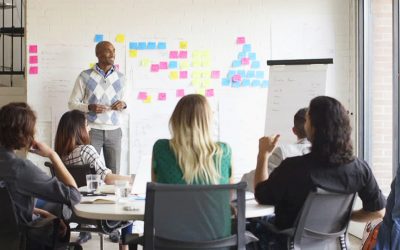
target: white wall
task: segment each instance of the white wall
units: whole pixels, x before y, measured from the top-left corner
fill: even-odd
[[[28,101],[39,114],[39,139],[51,144],[53,121],[66,109],[68,97],[77,76],[81,70],[88,68],[90,63],[96,62],[93,39],[95,34],[104,34],[105,38],[115,43],[117,51],[116,61],[128,78],[128,82],[133,88],[130,116],[125,117],[124,133],[123,171],[135,172],[140,169],[149,174],[151,151],[154,140],[160,137],[169,137],[167,122],[171,112],[178,99],[174,95],[177,88],[184,88],[186,93],[198,91],[193,86],[191,76],[187,80],[171,81],[166,73],[155,74],[140,65],[142,58],[149,58],[155,62],[169,60],[166,51],[140,51],[137,58],[129,58],[128,43],[132,41],[166,41],[169,50],[179,49],[179,41],[187,41],[189,56],[198,50],[207,50],[211,56],[211,65],[207,70],[220,70],[222,78],[226,75],[241,48],[236,43],[237,36],[244,36],[259,60],[268,79],[268,70],[265,61],[271,59],[334,58],[334,64],[328,67],[328,94],[340,99],[350,111],[354,111],[355,64],[354,49],[354,9],[352,0],[285,0],[172,0],[168,1],[144,0],[85,1],[73,0],[32,0],[27,2],[27,45],[38,45],[39,75],[27,75],[27,89]],[[219,79],[212,80],[208,88],[215,89],[215,97],[210,98],[216,117],[216,137],[231,144],[235,158],[234,163],[237,175],[255,167],[258,138],[263,135],[267,92],[268,88],[238,88],[222,87]],[[146,104],[136,99],[139,91],[145,91],[154,97],[152,103]],[[165,103],[154,100],[160,91],[167,93],[168,99]],[[118,33],[126,34],[125,44],[116,44],[114,39]],[[41,162],[41,159],[32,157],[34,161]],[[192,67],[189,72],[196,70]]]

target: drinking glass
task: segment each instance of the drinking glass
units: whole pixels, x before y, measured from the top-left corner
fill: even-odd
[[[100,175],[92,174],[89,174],[87,175],[86,176],[87,191],[89,192],[95,192],[100,187],[101,181]]]

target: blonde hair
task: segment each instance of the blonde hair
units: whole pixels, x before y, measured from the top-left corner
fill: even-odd
[[[187,184],[199,183],[204,184],[218,184],[221,176],[221,166],[222,150],[220,146],[212,140],[211,132],[212,112],[207,100],[203,95],[193,94],[184,97],[180,100],[174,110],[169,122],[172,138],[170,141],[170,145],[177,159],[183,174],[183,178]]]

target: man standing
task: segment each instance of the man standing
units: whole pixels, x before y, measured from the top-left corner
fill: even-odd
[[[77,79],[68,103],[70,109],[77,109],[87,113],[87,118],[89,126],[91,127],[90,134],[91,143],[95,148],[99,154],[103,148],[103,151],[106,166],[115,174],[119,174],[122,132],[120,126],[120,115],[121,111],[127,108],[126,101],[126,90],[127,88],[124,75],[117,70],[114,64],[115,56],[115,48],[109,41],[102,41],[97,44],[95,50],[98,63],[92,68],[81,72]]]
[[[296,112],[293,120],[294,124],[292,131],[297,138],[297,142],[293,144],[288,144],[277,147],[275,149],[271,155],[268,160],[268,173],[270,174],[274,169],[280,165],[280,164],[285,158],[297,156],[306,154],[310,152],[311,144],[307,139],[304,127],[305,121],[305,117],[307,112],[307,108],[302,108]],[[241,180],[247,182],[247,191],[254,192],[254,178],[255,170],[253,170],[248,173],[244,174]]]

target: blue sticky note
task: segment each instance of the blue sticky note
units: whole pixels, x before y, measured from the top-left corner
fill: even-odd
[[[156,49],[156,43],[154,42],[148,42],[147,45],[147,49]]]
[[[244,45],[243,46],[243,50],[241,51],[246,52],[250,52],[251,50],[251,45],[250,44],[246,44]]]
[[[138,43],[136,42],[129,42],[129,49],[132,50],[137,50],[138,48]]]
[[[255,71],[251,70],[247,71],[246,77],[248,78],[252,78],[255,77]]]
[[[162,49],[166,49],[166,42],[158,42],[157,46],[158,47],[156,48],[161,50]]]
[[[174,69],[178,67],[178,65],[177,61],[170,61],[168,65],[169,70],[170,69]]]
[[[261,87],[264,88],[270,87],[269,86],[269,81],[267,80],[263,80],[265,81],[262,81]]]
[[[232,63],[232,67],[237,67],[241,66],[241,60],[234,60]]]
[[[240,86],[240,82],[232,82],[232,83],[231,87],[235,88],[239,88]]]
[[[251,68],[256,69],[258,69],[260,66],[260,62],[258,61],[253,61],[251,65]]]
[[[250,85],[250,80],[246,78],[247,79],[243,79],[242,84],[243,87],[249,87]]]
[[[138,50],[145,50],[147,46],[146,42],[139,42],[138,45]]]
[[[251,85],[253,86],[251,87],[256,87],[260,86],[260,80],[252,80]]]
[[[242,78],[245,77],[245,70],[239,70],[238,69],[237,74],[239,74]]]
[[[254,53],[249,53],[248,57],[249,57],[250,60],[256,60],[256,53],[252,52]]]
[[[239,53],[238,54],[238,60],[240,60],[246,56],[246,53],[242,52],[241,52]]]
[[[227,76],[229,77],[227,78],[232,78],[234,74],[235,76],[236,72],[237,71],[231,70],[229,70]]]
[[[94,38],[94,42],[99,42],[103,41],[104,38],[102,34],[96,34]]]
[[[263,77],[264,79],[264,71],[257,71],[256,74],[256,78],[262,79]]]
[[[222,84],[222,86],[229,86],[230,84],[230,79],[228,78],[222,78],[221,82]]]

